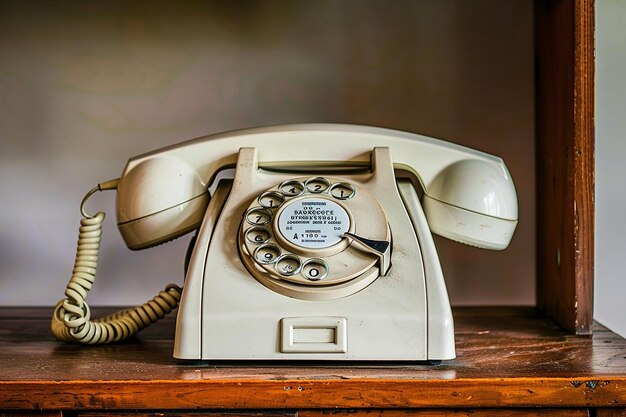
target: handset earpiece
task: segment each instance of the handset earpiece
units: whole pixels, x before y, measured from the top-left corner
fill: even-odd
[[[431,232],[456,241],[481,248],[496,250],[503,250],[509,245],[518,221],[517,199],[515,189],[509,174],[506,170],[476,159],[468,159],[453,163],[439,172],[425,191],[422,202]]]
[[[181,159],[163,156],[154,156],[131,166],[130,161],[119,182],[116,202],[118,227],[125,242],[130,249],[137,250],[154,246],[179,237],[199,227],[201,223],[209,201],[208,186],[193,168]]]

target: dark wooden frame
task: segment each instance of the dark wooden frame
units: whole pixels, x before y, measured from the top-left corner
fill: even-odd
[[[594,0],[535,0],[536,123],[537,231],[537,305],[541,311],[571,333],[582,335],[591,334],[593,315],[594,233]]]

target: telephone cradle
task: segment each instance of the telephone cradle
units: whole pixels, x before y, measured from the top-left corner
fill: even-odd
[[[120,179],[103,182],[88,193],[80,207],[83,217],[73,274],[52,318],[52,332],[61,340],[95,344],[123,340],[178,307],[173,357],[194,360],[441,361],[455,358],[453,320],[444,279],[431,232],[462,243],[486,249],[499,250],[507,248],[517,224],[517,197],[512,179],[501,158],[447,142],[415,134],[374,127],[328,124],[299,124],[241,130],[203,137],[129,159]],[[126,244],[132,250],[146,249],[196,230],[183,288],[172,284],[147,303],[98,320],[92,320],[85,298],[95,278],[103,214],[88,215],[83,208],[88,197],[99,190],[116,189],[117,224]],[[223,179],[220,171],[234,168],[234,179]]]

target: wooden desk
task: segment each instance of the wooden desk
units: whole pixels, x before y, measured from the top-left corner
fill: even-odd
[[[454,310],[457,340],[457,359],[440,365],[372,363],[358,364],[280,363],[190,364],[172,359],[174,320],[169,319],[146,330],[133,340],[109,346],[87,347],[56,342],[48,332],[50,309],[0,308],[0,411],[0,415],[112,416],[127,412],[145,415],[161,413],[169,417],[192,414],[281,415],[285,414],[312,417],[329,413],[395,417],[413,414],[417,416],[466,415],[555,415],[626,416],[626,341],[597,324],[593,338],[567,335],[549,321],[536,316],[532,308],[458,308]]]

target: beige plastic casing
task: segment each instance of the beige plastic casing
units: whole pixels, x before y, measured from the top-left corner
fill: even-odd
[[[452,317],[436,253],[421,209],[409,215],[398,190],[389,148],[376,148],[370,153],[372,172],[339,176],[346,181],[364,187],[379,201],[387,215],[393,239],[392,265],[387,276],[378,276],[377,267],[363,274],[374,277],[363,286],[359,278],[340,284],[345,294],[328,299],[312,301],[281,295],[252,277],[241,261],[237,234],[243,215],[254,199],[267,189],[293,177],[291,173],[270,172],[259,170],[256,148],[241,148],[230,195],[220,208],[225,192],[219,189],[209,206],[192,257],[178,316],[174,356],[181,359],[236,360],[263,359],[324,360],[432,360],[451,359],[455,357]],[[320,330],[341,331],[334,344],[290,344],[284,339],[296,331],[298,323],[305,329],[314,326],[327,326]],[[410,207],[419,203],[414,190],[409,196]],[[425,245],[418,239],[415,227],[423,229]],[[319,290],[312,286],[311,293]],[[358,222],[354,228],[359,232]]]
[[[315,124],[279,126],[238,131],[204,137],[136,157],[128,161],[118,185],[117,204],[118,226],[128,246],[135,250],[148,247],[178,236],[202,224],[186,278],[177,327],[174,356],[189,359],[436,360],[454,358],[454,330],[443,277],[430,231],[468,244],[491,249],[504,249],[509,243],[517,223],[517,198],[512,180],[501,158],[421,135],[363,126]],[[246,207],[262,192],[292,177],[325,175],[322,170],[366,189],[378,199],[387,215],[393,240],[390,274],[381,278],[376,265],[357,279],[340,284],[345,287],[344,293],[320,300],[315,297],[305,300],[280,294],[251,277],[241,260],[236,235]],[[307,336],[313,339],[341,331],[341,344],[318,343],[322,351],[312,351],[297,343],[311,325],[327,326]],[[226,186],[219,186],[210,203],[206,190],[221,169],[237,167],[230,195]],[[424,212],[412,185],[401,182],[397,188],[394,170],[408,171],[419,180],[423,192]],[[357,168],[363,170],[357,174],[348,170]]]
[[[274,170],[287,169],[314,170],[326,167],[368,167],[371,148],[378,146],[388,146],[394,155],[394,168],[407,170],[419,179],[425,195],[435,203],[425,206],[427,219],[431,217],[430,206],[443,206],[457,209],[455,215],[436,217],[435,232],[462,242],[491,249],[501,249],[507,247],[517,224],[517,199],[513,182],[505,165],[500,158],[457,145],[424,136],[387,129],[350,125],[328,124],[302,124],[250,129],[224,133],[197,139],[136,157],[129,160],[118,185],[117,202],[117,217],[120,231],[129,247],[137,250],[179,236],[188,225],[201,223],[207,201],[202,196],[220,169],[235,166],[238,150],[242,147],[257,147],[259,154],[259,167]],[[470,228],[459,227],[458,216],[468,219],[483,227]],[[193,200],[198,203],[203,200],[203,204],[189,204]],[[184,219],[184,225],[178,224],[179,219]]]

